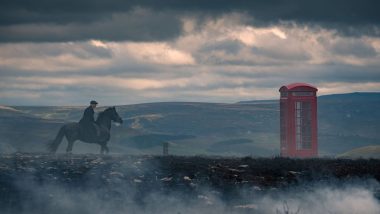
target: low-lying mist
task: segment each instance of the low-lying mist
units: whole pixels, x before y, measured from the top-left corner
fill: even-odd
[[[63,185],[43,185],[17,181],[17,187],[22,191],[29,192],[29,199],[19,202],[20,207],[16,209],[18,213],[39,214],[43,213],[102,214],[112,213],[116,214],[137,213],[166,213],[170,214],[211,213],[219,214],[226,213],[309,213],[317,214],[328,213],[380,213],[380,205],[379,200],[375,198],[374,193],[375,189],[380,187],[378,182],[374,182],[370,185],[364,185],[360,183],[347,183],[338,187],[332,183],[328,185],[313,184],[313,187],[305,189],[298,187],[281,190],[274,190],[263,193],[254,190],[244,189],[230,201],[223,199],[219,192],[206,187],[199,188],[197,194],[187,195],[181,192],[181,188],[168,192],[164,190],[153,190],[142,197],[132,185],[121,185],[118,189],[110,190],[104,187],[99,183],[99,187],[89,190],[83,190],[79,187],[75,189],[68,189]]]
[[[235,213],[313,213],[380,213],[380,184],[377,179],[369,177],[336,178],[332,175],[319,180],[313,179],[309,181],[301,176],[306,171],[301,168],[302,160],[291,160],[219,159],[192,157],[183,158],[177,157],[168,157],[164,158],[135,156],[127,157],[95,156],[53,157],[31,156],[25,157],[21,155],[17,157],[8,156],[0,161],[0,201],[1,213],[8,214],[42,214],[46,213],[97,214],[159,213],[174,214],[207,213],[214,214]],[[276,164],[292,161],[301,170],[295,171],[289,171],[292,181],[288,183],[272,183],[266,180],[284,176],[275,172],[263,173],[269,170],[262,165],[265,161]],[[252,182],[241,175],[253,167],[259,175],[251,178]],[[240,164],[249,161],[253,164]],[[337,167],[343,165],[337,161]],[[255,161],[261,168],[255,167]],[[254,179],[263,179],[257,183]]]

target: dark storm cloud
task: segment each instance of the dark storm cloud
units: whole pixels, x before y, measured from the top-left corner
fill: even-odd
[[[65,43],[57,45],[54,43],[45,43],[43,47],[37,45],[31,44],[7,44],[1,47],[0,58],[19,58],[42,57],[53,57],[62,56],[69,53],[74,56],[78,58],[84,59],[95,58],[112,58],[112,51],[106,48],[92,45],[89,43]],[[1,68],[0,72],[4,72]]]
[[[149,41],[170,39],[180,34],[181,22],[171,14],[161,13],[154,13],[149,10],[138,9],[125,13],[112,13],[108,18],[87,23],[83,23],[81,19],[65,24],[45,22],[0,26],[0,42],[17,42],[22,41],[45,42],[76,41],[92,39],[96,39],[112,41],[130,40],[137,41]],[[95,18],[98,14],[92,14]]]
[[[163,0],[159,1],[151,0],[130,1],[114,0],[107,1],[95,0],[41,0],[37,1],[17,0],[3,0],[0,4],[0,41],[4,42],[15,41],[64,41],[96,39],[117,41],[121,40],[150,41],[170,39],[180,35],[181,24],[180,20],[181,16],[217,17],[230,12],[244,13],[254,20],[251,24],[260,25],[267,25],[276,24],[282,21],[292,21],[302,24],[312,24],[337,29],[342,33],[354,35],[371,34],[379,34],[380,14],[378,10],[380,2],[375,0],[350,1],[342,0],[334,0],[306,1],[302,0],[282,1],[278,0],[254,1],[238,0],[234,1],[220,0]],[[135,13],[138,8],[146,9],[147,13]]]
[[[245,11],[251,13],[257,18],[266,21],[287,20],[324,22],[361,23],[378,24],[380,21],[380,16],[378,10],[380,3],[376,0],[349,1],[345,0],[322,0],[316,1],[294,0],[288,1],[278,0],[254,1],[238,0],[233,1],[227,0],[163,0],[159,1],[153,0],[131,0],[133,1],[113,0],[106,1],[100,0],[40,0],[36,1],[18,0],[2,0],[2,19],[1,23],[24,23],[30,21],[34,22],[38,21],[47,22],[72,22],[94,20],[103,18],[112,13],[117,12],[124,12],[136,7],[150,8],[156,10],[188,11],[192,12],[196,11],[214,13],[216,14],[235,11]],[[96,14],[97,16],[91,17]]]

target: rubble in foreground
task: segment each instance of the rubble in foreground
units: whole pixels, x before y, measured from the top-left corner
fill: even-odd
[[[116,155],[66,155],[28,154],[0,155],[0,206],[11,213],[15,213],[26,208],[22,206],[24,201],[29,201],[34,206],[45,206],[36,196],[35,187],[54,187],[58,186],[66,191],[94,192],[101,195],[102,200],[120,200],[120,203],[125,203],[124,198],[127,192],[134,196],[128,199],[130,203],[144,206],[146,200],[152,193],[167,194],[178,193],[190,200],[200,200],[207,204],[213,203],[209,196],[203,194],[205,189],[212,193],[232,207],[241,209],[246,207],[251,208],[256,205],[240,205],[241,190],[248,190],[253,194],[262,194],[296,187],[308,188],[308,184],[330,182],[341,183],[352,180],[370,179],[380,182],[380,159],[360,159],[356,160],[340,159],[301,159],[279,158],[231,158],[195,156],[191,157],[177,156],[138,156]],[[38,196],[48,201],[55,196],[48,191],[44,192],[39,191]],[[378,199],[380,198],[379,190],[375,194]]]

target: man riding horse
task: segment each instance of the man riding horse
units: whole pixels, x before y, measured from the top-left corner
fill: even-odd
[[[85,110],[82,118],[79,123],[73,122],[64,124],[59,130],[54,140],[50,141],[47,145],[48,151],[55,153],[57,150],[64,137],[66,137],[68,144],[66,150],[67,154],[71,152],[75,141],[79,140],[83,142],[99,144],[101,147],[101,153],[108,153],[109,149],[108,150],[107,144],[110,139],[111,133],[111,125],[113,121],[120,124],[124,122],[117,112],[115,107],[109,107],[99,113],[96,122],[94,119],[94,109],[96,108],[97,102],[95,101],[91,101],[90,106]]]
[[[98,103],[94,100],[93,99],[90,103],[90,107],[89,105],[85,110],[83,114],[83,116],[79,122],[80,128],[81,133],[83,137],[89,141],[94,141],[99,137],[100,133],[99,126],[95,123],[94,114],[94,110],[96,107]]]

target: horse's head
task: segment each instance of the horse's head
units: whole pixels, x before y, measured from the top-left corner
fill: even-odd
[[[117,123],[118,123],[122,124],[123,122],[122,118],[121,118],[117,112],[115,107],[112,107],[108,109],[109,115],[111,120]]]

